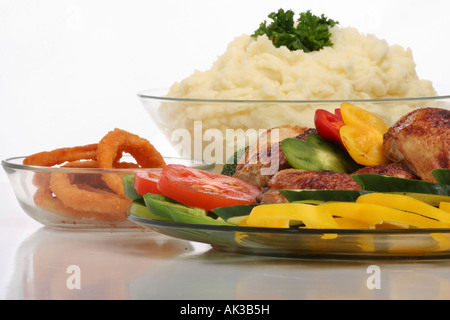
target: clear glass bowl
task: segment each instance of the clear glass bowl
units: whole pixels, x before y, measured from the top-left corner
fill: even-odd
[[[277,256],[298,258],[351,259],[448,259],[450,255],[450,229],[306,229],[298,228],[286,229],[228,226],[182,223],[166,221],[161,221],[130,215],[130,220],[152,230],[174,237],[191,241],[210,244],[214,248],[221,251],[260,255]]]
[[[139,92],[138,96],[144,107],[173,149],[174,153],[183,157],[210,161],[214,161],[217,165],[225,163],[237,150],[255,141],[261,130],[286,125],[298,125],[306,127],[314,127],[314,113],[316,109],[325,109],[333,112],[344,102],[348,102],[377,114],[389,125],[393,124],[403,115],[417,108],[428,107],[450,108],[450,95],[431,97],[381,99],[347,100],[316,100],[312,101],[298,100],[234,100],[200,99],[170,97],[166,96],[168,90],[149,90]]]
[[[120,176],[133,173],[135,169],[105,169],[31,166],[22,164],[24,157],[16,157],[1,161],[6,172],[16,197],[21,207],[29,216],[45,226],[59,228],[107,230],[115,229],[122,230],[142,228],[135,223],[128,219],[128,210],[131,203],[129,199],[118,198],[110,193],[104,195],[109,198],[103,198],[101,194],[104,190],[100,187],[102,179],[106,175]],[[61,176],[69,179],[70,183],[83,191],[79,193],[75,190],[71,199],[64,195],[65,203],[53,193],[49,186],[50,180],[55,177],[60,180]],[[207,170],[213,167],[211,163],[192,161],[188,159],[165,158],[166,163],[178,163]]]

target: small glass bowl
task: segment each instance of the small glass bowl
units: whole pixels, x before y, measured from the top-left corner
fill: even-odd
[[[205,99],[174,97],[167,96],[168,90],[146,90],[138,92],[138,96],[144,107],[154,122],[173,149],[174,153],[183,157],[213,161],[217,164],[224,164],[233,154],[244,146],[255,142],[261,131],[280,126],[291,125],[297,125],[310,128],[314,127],[314,114],[316,109],[323,109],[333,112],[345,102],[349,102],[359,107],[373,112],[385,121],[388,126],[393,125],[400,117],[417,108],[434,107],[450,109],[450,95],[427,97],[378,99],[340,100],[245,100]]]
[[[123,195],[119,196],[110,190],[106,191],[103,178],[107,176],[116,176],[121,179],[124,174],[132,174],[136,169],[107,169],[56,167],[50,167],[23,165],[24,157],[16,157],[3,160],[2,165],[6,172],[16,197],[21,207],[29,216],[45,226],[57,228],[92,230],[109,230],[114,229],[118,230],[139,229],[143,228],[128,219],[130,200]],[[214,164],[186,159],[165,158],[166,163],[177,163],[207,170],[213,168]],[[62,194],[62,199],[56,196],[50,186],[50,179],[59,179],[57,185],[62,184],[64,188],[72,188],[70,194],[66,192]]]

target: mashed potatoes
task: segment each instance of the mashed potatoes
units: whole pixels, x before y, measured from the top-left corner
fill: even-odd
[[[174,84],[170,89],[168,97],[196,99],[284,100],[374,99],[431,96],[437,95],[430,81],[418,79],[411,51],[396,45],[390,46],[385,40],[381,40],[372,35],[363,35],[353,28],[343,28],[336,26],[331,29],[333,46],[308,53],[301,51],[291,51],[285,47],[276,48],[266,36],[260,36],[256,39],[247,35],[238,36],[228,46],[226,52],[217,59],[209,70],[197,71],[187,78]],[[182,128],[192,128],[192,122],[196,120],[202,121],[203,129],[214,128],[221,130],[228,128],[269,128],[285,124],[313,125],[314,108],[321,105],[278,104],[270,102],[259,103],[211,104],[189,103],[165,104],[161,105],[161,114],[171,125],[171,129]]]
[[[230,43],[227,50],[213,65],[211,69],[203,72],[198,71],[180,83],[175,83],[168,94],[173,97],[227,99],[285,99],[308,100],[343,99],[356,99],[425,96],[435,95],[435,91],[429,81],[420,80],[415,71],[415,65],[410,49],[406,50],[397,45],[389,46],[385,40],[381,40],[372,35],[363,35],[353,28],[343,28],[335,27],[331,28],[333,47],[326,47],[321,50],[307,53],[300,50],[290,51],[285,47],[276,48],[266,36],[261,36],[255,39],[247,35],[242,35]]]

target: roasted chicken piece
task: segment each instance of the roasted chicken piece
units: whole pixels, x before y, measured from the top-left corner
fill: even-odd
[[[350,174],[325,170],[319,171],[292,169],[286,169],[277,173],[268,181],[267,185],[268,189],[264,192],[261,195],[258,199],[261,203],[282,203],[288,201],[279,192],[279,190],[286,189],[330,189],[353,190],[361,190],[360,186],[352,179]]]
[[[449,151],[450,139],[450,111],[445,109],[435,108],[423,108],[415,110],[400,118],[388,131],[384,136],[383,149],[387,158],[394,162],[401,163],[405,165],[422,180],[436,182],[436,180],[431,173],[432,169],[443,168],[449,168],[450,162],[450,155]]]
[[[290,167],[290,166],[285,157],[280,145],[282,140],[299,136],[303,134],[308,128],[297,126],[282,126],[270,129],[261,134],[256,143],[250,146],[239,161],[234,176],[252,184],[260,188],[264,188],[271,177],[279,171]]]
[[[419,179],[409,169],[400,164],[392,163],[373,166],[368,166],[360,169],[351,174],[330,171],[317,171],[290,169],[282,170],[271,178],[268,182],[267,187],[259,197],[258,200],[262,203],[282,203],[287,201],[279,192],[279,190],[286,189],[322,189],[361,190],[360,186],[351,178],[352,174],[376,174],[403,178],[408,179]]]
[[[385,164],[364,167],[354,172],[353,174],[377,174],[381,175],[397,177],[407,179],[418,179],[418,177],[408,168],[401,164],[397,163],[391,163]]]

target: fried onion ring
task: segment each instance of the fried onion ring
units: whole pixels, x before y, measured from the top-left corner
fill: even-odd
[[[97,152],[97,160],[101,168],[113,168],[115,162],[117,162],[120,158],[123,152],[129,153],[136,161],[139,166],[143,168],[160,168],[166,165],[162,156],[149,141],[136,135],[117,128],[104,136],[98,145]],[[123,183],[120,175],[112,175],[108,174],[103,176],[104,180],[110,188],[119,194],[124,194]]]
[[[97,157],[97,151],[98,143],[81,146],[71,147],[65,148],[61,148],[50,151],[46,151],[37,153],[29,156],[24,159],[23,164],[27,165],[44,166],[50,166],[59,165],[68,162],[80,160],[95,160]]]
[[[95,189],[91,187],[81,187],[77,184],[73,184],[70,180],[69,173],[63,172],[55,172],[51,174],[50,184],[50,188],[55,196],[67,207],[80,211],[87,212],[96,212],[111,215],[120,218],[126,217],[126,213],[131,205],[131,200],[121,195],[101,189]]]
[[[126,220],[126,215],[122,216],[117,216],[112,218],[111,215],[97,212],[79,211],[71,208],[64,205],[61,200],[54,196],[49,188],[39,188],[36,192],[34,196],[34,200],[37,206],[54,213],[71,219],[94,219],[98,221],[119,221]]]
[[[66,217],[76,219],[87,218],[99,221],[115,221],[126,220],[128,211],[133,201],[125,196],[123,188],[122,174],[110,173],[104,173],[96,170],[92,171],[73,172],[69,170],[61,172],[35,172],[32,183],[38,188],[34,195],[34,200],[37,205],[47,210]],[[58,149],[36,153],[25,158],[22,164],[38,166],[92,169],[125,169],[163,167],[165,163],[163,158],[157,150],[145,139],[120,129],[115,129],[109,133],[98,143],[81,146]],[[129,153],[136,162],[120,162],[124,153]]]

